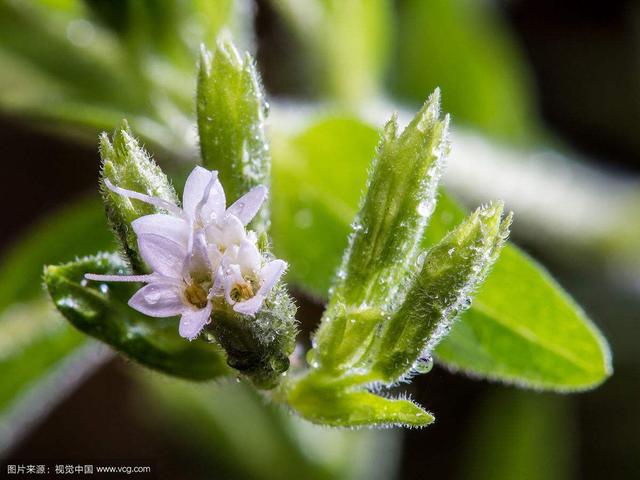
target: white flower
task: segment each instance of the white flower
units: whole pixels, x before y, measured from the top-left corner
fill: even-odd
[[[285,271],[287,265],[284,261],[277,259],[262,265],[262,258],[255,244],[247,239],[243,239],[239,246],[233,245],[225,251],[220,269],[222,273],[222,283],[226,300],[233,308],[237,312],[247,315],[254,315],[261,307],[267,295]]]
[[[107,281],[143,282],[148,284],[135,293],[128,302],[129,306],[142,313],[154,317],[169,317],[181,314],[179,332],[182,337],[192,339],[196,337],[208,321],[212,310],[212,298],[222,285],[216,283],[203,235],[199,234],[183,243],[175,241],[164,236],[151,233],[138,236],[138,244],[141,256],[154,272],[148,275],[119,276],[86,274],[88,280]]]
[[[245,226],[252,220],[266,197],[267,189],[262,186],[256,186],[227,209],[224,191],[215,172],[197,166],[189,176],[185,185],[182,208],[161,199],[115,186],[105,179],[107,187],[120,195],[145,202],[168,211],[170,214],[153,214],[140,217],[131,223],[136,234],[140,255],[154,272],[148,275],[120,276],[86,274],[87,279],[101,281],[130,281],[148,283],[128,301],[131,307],[149,316],[166,317],[181,315],[179,331],[181,336],[194,340],[211,316],[214,296],[224,298],[237,313],[254,316],[262,306],[267,295],[285,271],[287,264],[281,260],[273,260],[263,265],[263,259],[256,246],[255,232],[245,231]]]

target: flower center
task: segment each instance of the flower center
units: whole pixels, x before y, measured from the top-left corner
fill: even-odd
[[[192,305],[200,309],[206,307],[208,301],[207,294],[207,290],[199,283],[194,282],[189,284],[184,291],[184,295],[187,301]]]
[[[230,296],[233,300],[237,302],[245,300],[254,296],[254,288],[251,281],[244,281],[246,282],[237,283],[230,292]]]

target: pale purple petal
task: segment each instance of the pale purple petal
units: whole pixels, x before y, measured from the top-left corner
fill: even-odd
[[[209,261],[209,263],[211,266],[212,271],[217,271],[222,263],[223,256],[215,244],[210,244],[207,246],[207,250]]]
[[[142,275],[107,275],[86,273],[84,276],[85,279],[93,281],[106,282],[151,282],[157,280],[160,276],[156,274]]]
[[[257,236],[255,232],[251,230],[250,230],[246,232],[246,239],[251,242],[255,244],[257,243]]]
[[[140,254],[147,264],[151,267],[153,271],[168,277],[177,278],[182,277],[184,263],[187,255],[187,251],[186,247],[159,235],[153,234],[138,235],[138,245]]]
[[[151,283],[138,290],[129,300],[128,305],[134,309],[146,315],[153,317],[170,317],[182,313],[186,308],[182,300],[179,287],[174,284],[168,283]]]
[[[226,278],[221,267],[219,267],[216,271],[214,278],[213,284],[210,290],[208,296],[208,300],[216,296],[224,295],[225,291],[225,287],[224,282]]]
[[[161,236],[186,247],[188,240],[191,227],[187,221],[181,218],[175,216],[162,214],[153,214],[140,217],[134,220],[131,224],[133,229],[137,236],[152,234]]]
[[[151,196],[116,186],[113,185],[108,178],[104,178],[104,183],[111,191],[127,198],[134,199],[150,204],[156,207],[164,209],[171,212],[177,216],[183,216],[183,211],[177,206],[172,203],[160,198]]]
[[[226,249],[222,257],[221,265],[226,268],[234,264],[238,265],[238,258],[239,246],[233,245]]]
[[[212,309],[212,302],[208,302],[205,308],[201,309],[191,309],[184,311],[180,320],[179,329],[179,333],[181,337],[191,340],[195,339],[201,331],[207,322],[208,324]]]
[[[250,299],[237,303],[233,306],[233,310],[239,313],[246,315],[252,316],[260,310],[265,299],[265,295],[257,294]]]
[[[247,225],[254,217],[264,201],[267,195],[267,190],[265,186],[260,185],[253,188],[230,206],[227,210],[227,214],[233,215],[241,221],[243,225]]]
[[[240,244],[237,256],[237,260],[243,274],[246,275],[253,274],[260,268],[261,258],[260,254],[255,244],[252,243],[245,239]]]
[[[203,231],[198,231],[194,233],[191,251],[184,265],[185,269],[183,273],[185,277],[188,275],[192,278],[196,278],[203,279],[211,276],[211,267],[207,245]]]
[[[268,293],[282,276],[287,267],[287,263],[282,260],[278,259],[270,262],[263,266],[259,273],[259,276],[261,281],[261,285],[256,295],[260,295],[267,296]]]
[[[200,209],[202,217],[208,220],[210,216],[215,215],[221,217],[224,211],[226,202],[224,192],[220,183],[216,178],[218,173],[214,171],[210,171],[199,166],[196,166],[187,179],[184,189],[183,198],[183,208],[186,214],[192,219],[196,219],[196,209]]]
[[[199,215],[205,225],[210,223],[215,220],[223,218],[225,213],[226,200],[223,188],[220,182],[216,179],[212,185],[209,192],[206,192],[207,196],[200,209]]]
[[[244,226],[236,216],[228,215],[223,221],[221,225],[221,232],[220,237],[216,242],[226,247],[235,244],[239,244],[245,237],[245,231]]]

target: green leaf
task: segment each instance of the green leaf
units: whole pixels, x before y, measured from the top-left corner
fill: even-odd
[[[130,224],[139,217],[161,212],[161,209],[141,201],[128,198],[114,191],[107,186],[108,181],[113,186],[156,197],[174,205],[178,204],[177,196],[168,178],[135,139],[125,121],[115,132],[112,144],[105,132],[100,137],[100,154],[103,162],[100,182],[102,196],[109,222],[121,246],[123,252],[128,259],[134,272],[139,273],[147,272],[147,268],[138,251],[137,238]]]
[[[537,388],[568,390],[591,388],[611,374],[609,349],[601,335],[585,314],[539,265],[512,245],[508,245],[484,284],[478,291],[472,307],[462,315],[450,334],[436,350],[446,364],[480,376]],[[351,117],[326,117],[315,122],[297,134],[275,133],[273,143],[274,199],[273,236],[276,253],[290,262],[292,281],[317,296],[325,297],[347,242],[350,223],[355,216],[359,197],[366,180],[366,172],[379,138],[376,129]],[[464,218],[464,212],[450,197],[441,194],[425,235],[423,247],[432,246]]]
[[[353,390],[353,385],[349,379],[337,379],[332,374],[326,375],[322,370],[312,370],[310,373],[289,385],[286,393],[287,403],[306,419],[318,424],[345,427],[372,426],[407,426],[420,427],[428,425],[434,421],[434,417],[418,405],[407,399],[392,399],[379,396],[364,390]]]
[[[213,56],[203,47],[201,52],[198,78],[197,97],[197,116],[202,160],[205,167],[212,170],[218,170],[219,177],[228,197],[228,203],[235,201],[257,184],[269,187],[270,165],[269,147],[266,140],[264,123],[267,112],[263,89],[253,60],[247,52],[242,58],[230,40],[220,40]],[[252,224],[259,234],[268,228],[269,211],[265,204]]]
[[[96,248],[108,248],[112,246],[113,240],[105,221],[99,201],[83,201],[55,212],[20,236],[12,248],[6,251],[0,267],[0,372],[0,424],[11,425],[15,428],[8,432],[0,427],[0,450],[10,448],[16,437],[13,432],[19,422],[30,422],[34,415],[40,414],[42,406],[55,401],[56,396],[76,384],[69,379],[81,378],[77,373],[91,367],[92,362],[87,359],[84,353],[87,338],[60,318],[44,295],[42,287],[42,264],[61,261],[75,254],[88,254]],[[89,360],[95,359],[96,355],[92,355]]]
[[[352,226],[350,242],[333,286],[328,306],[319,329],[315,335],[314,362],[326,367],[337,367],[355,353],[361,351],[372,332],[383,324],[385,318],[395,313],[400,299],[406,294],[420,253],[419,246],[429,218],[435,207],[435,198],[445,158],[448,152],[447,135],[448,118],[440,120],[439,95],[436,91],[402,133],[398,134],[397,119],[393,119],[386,125],[383,136],[373,161],[365,195],[359,212]]]
[[[501,203],[479,208],[429,251],[412,287],[399,310],[385,325],[385,329],[374,338],[370,355],[376,359],[371,369],[378,373],[385,384],[396,382],[412,372],[421,355],[430,355],[434,347],[448,334],[453,322],[459,314],[468,308],[477,287],[481,285],[490,269],[498,257],[508,234],[511,218],[501,219],[503,207]]]
[[[542,267],[512,246],[507,246],[492,272],[474,300],[473,306],[454,327],[447,339],[435,350],[439,361],[455,370],[460,370],[485,377],[534,388],[567,391],[588,389],[597,386],[612,374],[611,355],[605,339],[582,310],[561,288]]]
[[[84,280],[85,273],[108,274],[128,274],[127,265],[115,254],[101,254],[93,257],[88,257],[60,266],[50,266],[45,269],[45,284],[56,307],[77,329],[106,343],[127,356],[148,367],[170,374],[196,380],[204,380],[218,377],[228,372],[223,354],[219,347],[201,340],[189,342],[179,336],[176,319],[150,318],[138,313],[129,307],[126,302],[136,290],[136,284],[116,283],[109,285]]]
[[[315,422],[343,426],[402,424],[415,426],[429,424],[434,418],[415,403],[405,400],[392,400],[372,394],[365,389],[374,384],[392,385],[411,373],[412,367],[425,352],[429,353],[461,309],[496,257],[505,236],[501,222],[502,206],[480,209],[427,253],[419,249],[427,222],[435,206],[435,198],[445,156],[448,152],[447,135],[448,119],[440,120],[438,91],[436,92],[399,136],[395,117],[387,124],[371,168],[361,207],[353,224],[348,247],[330,294],[329,303],[313,341],[313,348],[308,354],[311,370],[292,380],[286,392],[288,403],[304,417]]]

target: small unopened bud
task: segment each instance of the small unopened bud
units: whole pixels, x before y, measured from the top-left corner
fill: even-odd
[[[162,208],[134,199],[125,197],[114,191],[113,186],[138,192],[164,200],[170,204],[177,205],[176,193],[167,177],[141,146],[129,129],[127,122],[123,121],[122,125],[116,130],[111,141],[105,132],[100,135],[100,153],[102,160],[102,167],[100,183],[102,196],[109,222],[134,272],[139,273],[146,271],[146,267],[139,254],[135,232],[131,227],[131,222],[140,217],[159,212]]]

